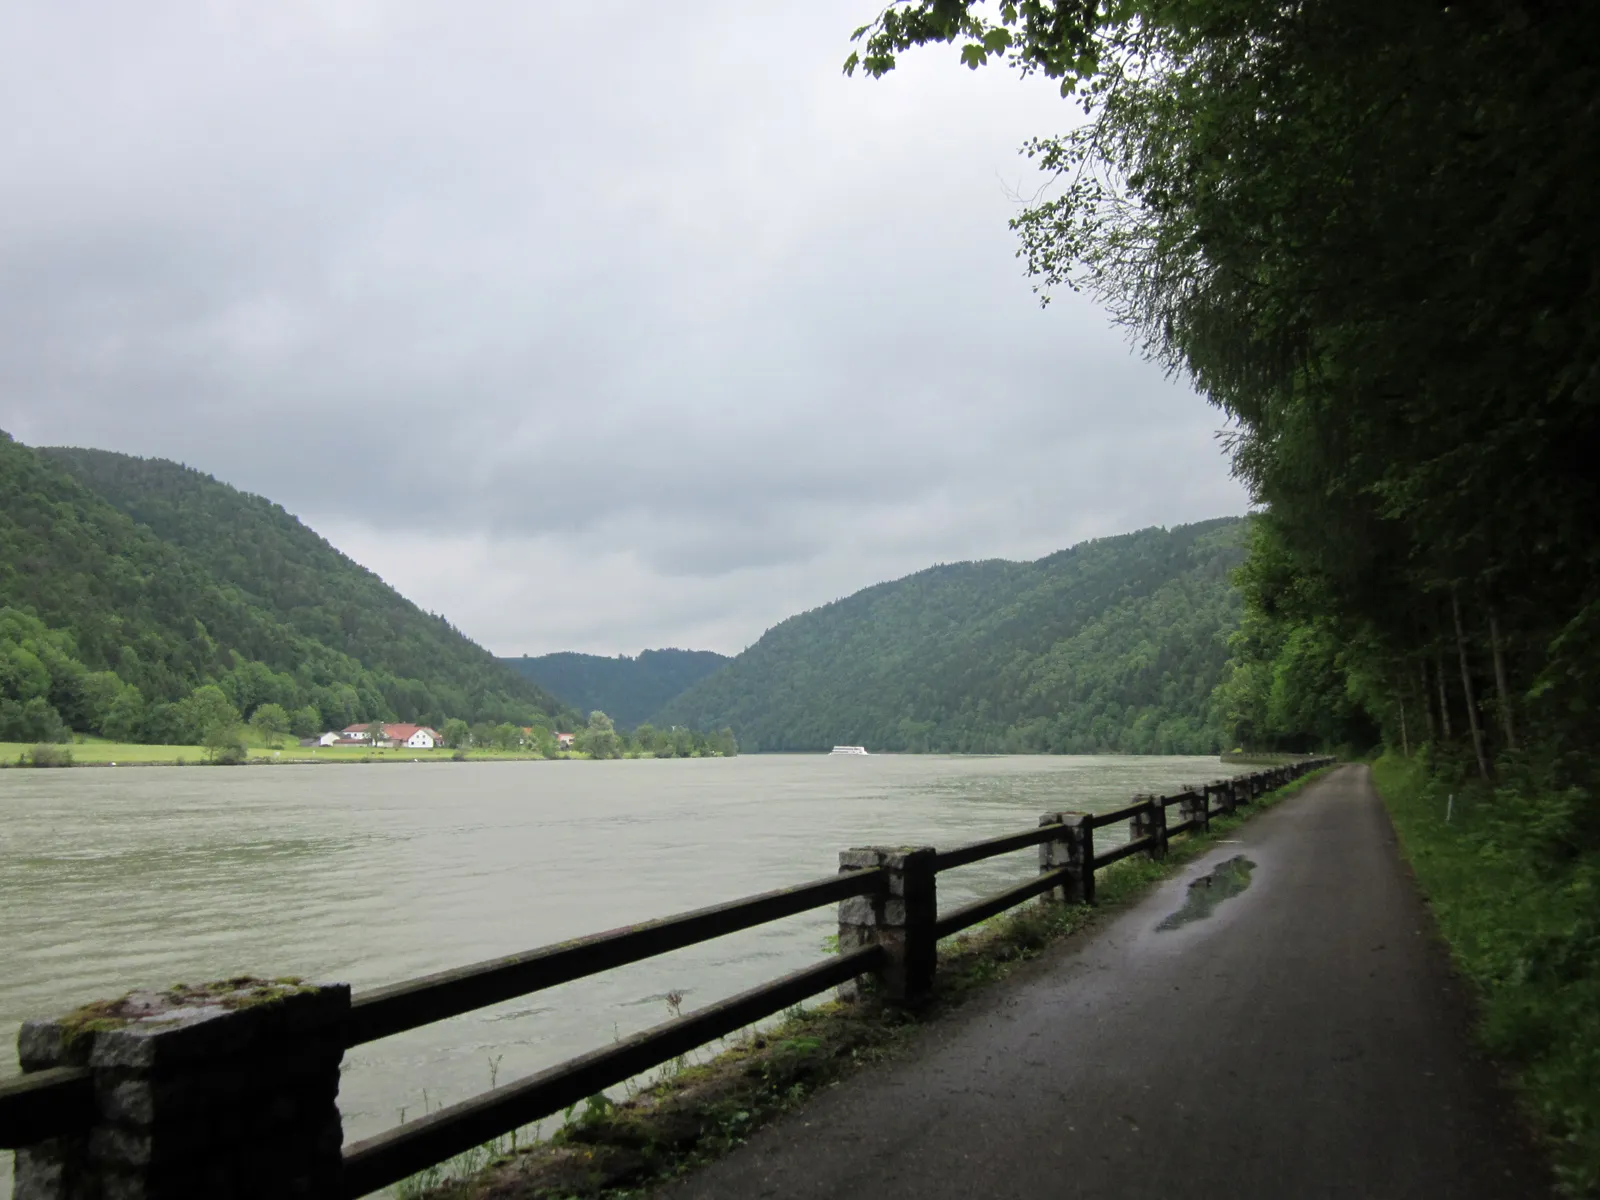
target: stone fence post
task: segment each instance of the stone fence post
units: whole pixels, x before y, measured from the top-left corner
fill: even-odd
[[[342,1129],[336,1098],[350,996],[349,985],[240,977],[198,987],[179,985],[167,992],[133,992],[117,1000],[94,1003],[58,1019],[27,1021],[18,1035],[19,1054],[24,1071],[87,1065],[93,1076],[96,1116],[89,1130],[16,1151],[14,1200],[183,1200],[205,1196],[331,1200],[340,1195]]]
[[[1043,893],[1042,899],[1048,902],[1060,902],[1072,904],[1094,904],[1093,828],[1091,815],[1086,813],[1051,813],[1040,816],[1040,826],[1061,824],[1060,837],[1039,845],[1039,870],[1042,875],[1066,868],[1069,873],[1065,884]]]
[[[838,913],[839,947],[841,954],[876,943],[887,951],[888,961],[878,980],[884,998],[895,1004],[913,1006],[925,1000],[932,992],[935,971],[937,903],[935,862],[936,850],[932,847],[895,848],[863,847],[839,852],[839,874],[879,867],[887,869],[888,885],[882,892],[841,900]],[[841,997],[853,999],[859,995],[859,979],[840,988]]]
[[[1143,803],[1147,805],[1144,811],[1133,816],[1130,822],[1130,840],[1135,840],[1152,835],[1155,839],[1147,854],[1152,859],[1164,859],[1167,854],[1166,812],[1159,797],[1151,795],[1135,795],[1135,803]]]

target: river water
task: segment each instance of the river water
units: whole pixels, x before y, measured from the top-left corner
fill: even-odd
[[[1163,792],[1230,773],[1213,758],[1106,756],[878,756],[760,755],[733,759],[284,766],[231,770],[169,768],[0,771],[0,1075],[14,1072],[17,1023],[127,991],[247,973],[349,981],[357,990],[835,873],[838,849],[878,843],[948,846],[1033,826],[1044,811],[1111,809],[1138,792]],[[665,997],[675,991],[689,1010],[821,959],[835,916],[826,908],[364,1046],[349,1052],[340,1091],[347,1139],[360,1139],[415,1114],[501,1083],[669,1018]],[[1034,849],[940,876],[941,909],[955,906],[1035,873]],[[9,1195],[9,1154],[0,1163],[0,1196]]]

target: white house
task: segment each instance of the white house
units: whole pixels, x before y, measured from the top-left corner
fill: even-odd
[[[385,724],[385,744],[416,749],[432,749],[441,743],[442,737],[439,733],[431,728],[409,724]]]
[[[429,727],[400,723],[383,725],[383,736],[373,742],[370,723],[347,726],[341,733],[324,734],[320,742],[325,745],[347,745],[360,744],[375,745],[380,748],[398,748],[431,749],[442,743],[442,735]]]

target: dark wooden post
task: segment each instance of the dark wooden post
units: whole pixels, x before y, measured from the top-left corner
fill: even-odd
[[[1045,901],[1073,904],[1090,904],[1094,903],[1093,834],[1092,816],[1086,813],[1054,813],[1041,816],[1040,825],[1061,825],[1060,837],[1040,844],[1040,873],[1044,874],[1064,869],[1069,872],[1066,883],[1043,894]]]
[[[1208,789],[1202,786],[1186,786],[1180,804],[1180,818],[1184,821],[1192,822],[1192,828],[1203,832],[1209,830],[1209,812]]]
[[[1227,780],[1214,780],[1206,787],[1208,815],[1213,812],[1225,814],[1229,811],[1229,798],[1231,794],[1231,789]],[[1214,795],[1217,800],[1216,806],[1213,810],[1211,799]]]
[[[207,985],[129,994],[117,1000],[97,1003],[57,1019],[27,1021],[18,1035],[19,1056],[25,1072],[63,1066],[89,1067],[93,1076],[96,1112],[89,1130],[18,1150],[15,1166],[17,1200],[110,1200],[114,1197],[178,1200],[201,1196],[290,1196],[321,1200],[342,1197],[342,1129],[337,1094],[350,996],[348,985],[238,978]]]
[[[885,999],[908,1007],[923,1002],[932,992],[936,959],[936,850],[931,847],[900,848],[864,847],[840,852],[840,874],[882,866],[888,873],[888,886],[880,893],[843,900],[839,907],[839,946],[841,953],[876,944],[887,950],[888,962],[877,981]],[[855,998],[859,988],[848,984],[840,989],[842,997]]]
[[[1147,853],[1153,859],[1164,859],[1167,853],[1167,842],[1165,810],[1160,797],[1145,795],[1135,796],[1135,802],[1146,804],[1145,811],[1134,815],[1130,822],[1130,840],[1138,840],[1147,836],[1155,838]]]

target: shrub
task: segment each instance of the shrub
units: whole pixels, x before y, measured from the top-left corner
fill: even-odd
[[[74,766],[74,758],[71,750],[64,746],[53,744],[39,744],[24,756],[27,765],[37,768],[58,768]]]

